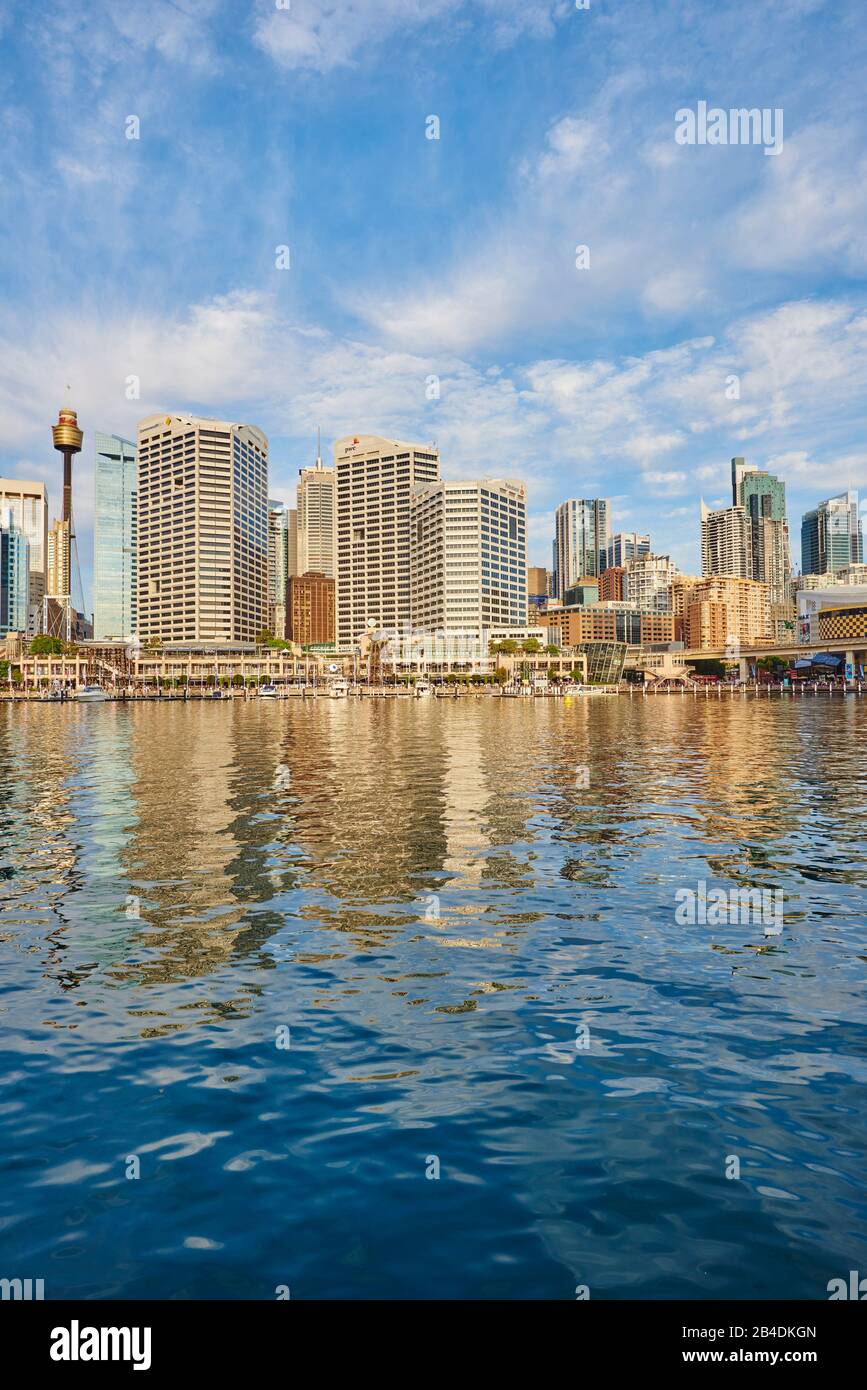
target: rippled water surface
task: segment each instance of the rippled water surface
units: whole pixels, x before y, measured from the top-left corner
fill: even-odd
[[[594,1297],[825,1297],[828,1279],[867,1269],[865,939],[867,868],[864,761],[867,700],[664,697],[553,701],[341,701],[0,708],[0,1277],[44,1277],[47,1297],[273,1298],[283,1284],[295,1297],[570,1297],[585,1283]],[[778,936],[759,924],[678,925],[675,892],[700,884],[783,889],[786,923]],[[725,1178],[729,1158],[740,1159],[740,1179]]]

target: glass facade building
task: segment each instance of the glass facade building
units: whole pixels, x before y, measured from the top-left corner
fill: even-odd
[[[819,503],[818,507],[803,516],[801,534],[802,574],[820,574],[838,571],[863,562],[863,538],[862,523],[859,515],[857,491],[851,490]]]
[[[29,572],[29,545],[26,535],[14,524],[11,509],[0,509],[0,637],[4,637],[10,632],[26,632],[27,626],[30,581]]]
[[[651,553],[650,538],[649,534],[629,533],[617,533],[612,537],[607,546],[604,569],[622,567],[634,560]]]
[[[43,599],[46,592],[46,577],[48,554],[48,498],[45,483],[0,477],[0,512],[8,509],[11,513],[12,524],[27,537],[29,549],[29,599],[28,630],[33,633],[38,632],[41,620]]]
[[[585,655],[587,666],[587,683],[594,685],[617,685],[622,675],[627,653],[627,642],[590,641],[577,644],[575,649]]]
[[[559,505],[555,514],[555,535],[553,544],[554,594],[563,602],[566,591],[586,577],[597,577],[606,568],[608,547],[610,540],[610,501],[606,499],[571,499]]]
[[[137,632],[136,590],[137,506],[137,452],[135,444],[118,436],[95,432],[94,583],[94,635],[96,639],[127,638]]]

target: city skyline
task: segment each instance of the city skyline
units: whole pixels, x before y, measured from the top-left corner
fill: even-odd
[[[131,441],[97,432],[96,512],[98,528],[95,637],[142,636],[133,614],[158,606],[162,618],[146,624],[145,638],[236,640],[266,630],[281,638],[288,635],[288,577],[310,573],[328,580],[332,547],[342,560],[334,579],[337,610],[345,612],[338,643],[354,642],[369,627],[459,631],[526,625],[530,569],[526,541],[526,488],[521,480],[442,480],[435,484],[454,512],[434,549],[446,559],[424,569],[415,516],[439,473],[440,459],[428,446],[372,436],[348,436],[335,445],[335,467],[323,467],[318,432],[316,465],[299,470],[298,505],[312,486],[312,500],[298,512],[269,497],[268,441],[258,427],[178,414],[149,417],[138,424],[139,447],[145,438],[145,496],[158,511],[138,537],[138,448]],[[550,589],[555,603],[586,606],[613,599],[636,613],[670,613],[672,580],[683,573],[669,555],[651,549],[649,534],[610,533],[610,500],[585,498],[561,503],[556,512]],[[780,632],[792,625],[791,562],[785,483],[737,455],[730,460],[733,505],[713,511],[700,502],[702,576],[739,576],[766,585]],[[841,550],[836,540],[834,570],[860,568],[864,545],[856,491],[821,502],[802,518],[802,533],[831,507],[841,505],[851,538]],[[521,499],[517,527],[501,554],[485,553],[499,520],[480,514],[500,493]],[[0,495],[18,506],[18,529],[24,496],[35,497],[44,522],[49,510],[43,485],[0,479]],[[48,538],[48,587],[57,589],[55,521]],[[30,632],[44,630],[31,605],[27,611]],[[23,536],[26,563],[32,565],[37,549]],[[476,495],[476,513],[463,517],[471,491]],[[139,590],[135,572],[144,559],[145,581]],[[232,595],[228,609],[218,610],[222,591]],[[667,641],[676,635],[660,629],[651,641]],[[608,567],[614,571],[613,587],[599,578]],[[298,562],[313,547],[318,564]],[[202,602],[212,613],[200,632]],[[5,527],[16,521],[15,511],[5,512]],[[499,607],[499,583],[509,611]],[[564,569],[564,582],[557,586],[558,565]],[[233,438],[233,469],[226,452]],[[803,571],[813,580],[825,571]],[[255,457],[258,471],[247,473]]]
[[[613,530],[646,529],[684,571],[698,570],[698,535],[686,527],[721,460],[738,453],[787,482],[791,517],[852,486],[866,494],[863,195],[850,175],[864,122],[857,101],[862,45],[856,4],[759,5],[768,43],[754,49],[738,37],[757,19],[756,5],[690,6],[690,26],[679,23],[683,6],[594,5],[585,13],[558,4],[498,5],[434,0],[425,19],[410,5],[356,5],[345,19],[298,4],[283,13],[261,3],[239,19],[230,6],[207,0],[192,14],[158,2],[132,25],[119,5],[57,5],[32,27],[25,6],[12,6],[4,29],[8,183],[20,196],[0,263],[10,286],[0,374],[0,472],[52,483],[54,462],[41,431],[68,386],[89,439],[99,430],[132,438],[138,418],[165,410],[255,420],[272,441],[271,495],[288,504],[298,469],[313,462],[316,424],[327,448],[350,429],[437,442],[445,479],[476,476],[479,439],[498,456],[493,472],[528,482],[530,563],[549,563],[552,510],[567,496],[611,496]],[[776,159],[753,148],[682,147],[675,141],[675,112],[699,93],[739,101],[748,89],[754,104],[785,108],[785,145]],[[90,590],[93,450],[77,460],[78,530],[86,589]],[[835,74],[833,95],[811,80],[793,55],[820,46]],[[45,161],[54,175],[54,215],[46,221],[25,170]],[[369,186],[379,193],[348,226],[343,202]],[[241,171],[261,190],[254,207],[236,201]],[[590,246],[589,269],[575,268],[577,245]],[[421,64],[404,73],[400,59],[409,45]],[[737,52],[737,82],[719,56]],[[725,501],[722,477],[707,502]]]

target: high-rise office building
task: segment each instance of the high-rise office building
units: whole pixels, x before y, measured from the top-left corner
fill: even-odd
[[[733,505],[743,507],[749,520],[750,565],[753,579],[769,584],[774,604],[788,602],[791,589],[791,562],[784,482],[768,472],[748,466],[742,457],[732,458]]]
[[[371,435],[345,437],[335,443],[337,648],[350,650],[368,627],[402,632],[411,623],[410,570],[410,493],[415,484],[436,481],[439,475],[439,453],[433,446],[401,442]]]
[[[287,573],[289,577],[300,572],[298,562],[298,513],[296,508],[287,509]]]
[[[257,427],[183,415],[155,415],[141,421],[138,432],[138,491],[137,616],[140,639],[185,642],[253,642],[268,623],[268,442]]]
[[[115,639],[128,638],[136,633],[137,468],[135,444],[118,436],[95,432],[93,567],[94,599],[94,636],[98,639]]]
[[[646,534],[620,532],[611,537],[606,548],[605,569],[624,566],[633,560],[651,553],[650,542],[650,537]]]
[[[411,618],[414,629],[480,638],[484,628],[524,628],[527,624],[527,509],[525,485],[518,481],[493,479],[477,481],[439,481],[416,486],[411,493]]]
[[[862,523],[859,515],[857,491],[849,490],[819,503],[815,509],[806,513],[802,519],[801,538],[802,570],[804,574],[822,574],[841,570],[864,561]]]
[[[269,500],[268,505],[268,630],[278,637],[282,637],[286,628],[287,613],[286,604],[287,585],[289,577],[289,514],[281,501]]]
[[[335,498],[335,469],[324,468],[318,447],[315,466],[300,468],[297,492],[297,565],[299,574],[315,571],[334,578]]]
[[[751,529],[748,515],[743,507],[738,506],[712,511],[701,501],[701,522],[702,574],[706,576],[717,575],[731,575],[746,578],[753,578]]]
[[[13,509],[9,506],[0,505],[0,637],[4,637],[10,632],[26,633],[30,598],[30,577],[29,544],[26,534],[16,525]]]
[[[739,456],[731,458],[732,506],[742,506],[742,484],[746,475],[754,471],[752,467],[748,465],[743,457]]]
[[[9,509],[14,526],[26,536],[28,543],[29,567],[27,632],[38,632],[41,616],[42,604],[46,589],[48,542],[48,499],[45,485],[41,482],[0,477],[0,510]]]
[[[553,546],[553,555],[555,596],[562,601],[566,590],[572,587],[584,577],[596,577],[605,568],[610,537],[610,501],[606,499],[571,499],[558,506],[555,515],[555,536]]]

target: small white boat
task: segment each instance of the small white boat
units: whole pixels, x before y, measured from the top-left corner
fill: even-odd
[[[259,688],[259,694],[260,698],[278,698],[278,692],[276,687],[270,682],[265,682]]]
[[[421,698],[428,697],[433,695],[433,688],[429,680],[425,678],[421,678],[416,681],[413,692],[416,698]]]
[[[347,698],[349,691],[349,684],[347,680],[343,678],[337,678],[330,683],[329,690],[330,697],[334,699]]]
[[[105,691],[99,685],[93,684],[87,684],[77,690],[75,696],[76,700],[80,702],[98,702],[105,701],[109,698]]]

